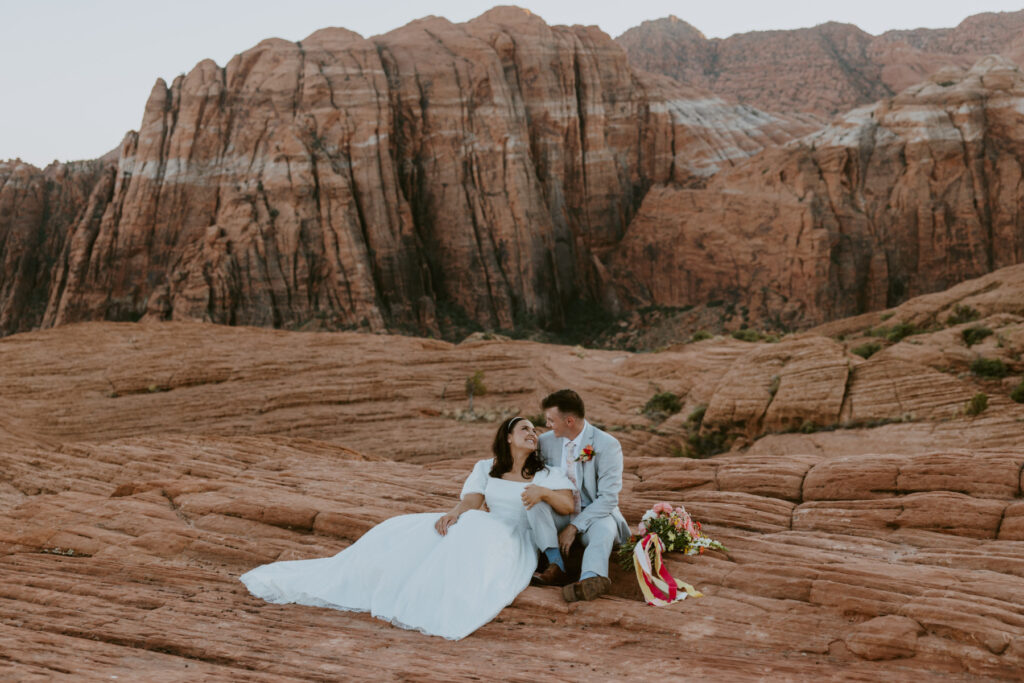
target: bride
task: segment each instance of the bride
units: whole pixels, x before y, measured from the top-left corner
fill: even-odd
[[[493,458],[478,461],[463,485],[460,502],[449,512],[402,515],[380,523],[345,550],[330,558],[277,562],[255,568],[239,578],[253,595],[274,603],[292,603],[366,612],[396,625],[455,640],[463,638],[491,620],[529,584],[537,563],[538,542],[532,536],[526,511],[543,503],[559,514],[570,514],[573,509],[573,485],[560,470],[547,468],[536,449],[539,440],[532,422],[517,416],[500,424],[492,446]]]

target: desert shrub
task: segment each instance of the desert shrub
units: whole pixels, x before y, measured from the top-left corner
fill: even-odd
[[[905,322],[899,322],[892,326],[884,336],[891,342],[896,343],[909,336],[915,335],[921,332],[913,323]]]
[[[971,306],[961,304],[957,304],[947,319],[947,325],[956,325],[976,320],[981,317],[979,312]]]
[[[667,416],[678,413],[682,408],[682,404],[679,397],[675,394],[671,392],[660,392],[653,395],[644,405],[643,412],[649,415],[662,414]]]
[[[976,376],[996,379],[1005,377],[1009,371],[1005,363],[1000,359],[995,359],[979,358],[971,363],[970,369]]]
[[[542,413],[532,415],[524,415],[524,417],[530,421],[538,430],[542,429],[546,429],[546,416]]]
[[[992,330],[986,327],[980,326],[973,326],[962,331],[962,337],[966,345],[969,347],[980,342],[987,337],[993,334]]]
[[[700,404],[691,412],[687,418],[688,425],[699,427],[702,423],[705,414],[707,409],[707,404]]]
[[[472,414],[474,411],[473,405],[474,401],[474,396],[482,396],[486,394],[487,390],[483,380],[484,375],[482,371],[477,371],[465,380],[465,387],[468,399],[468,412]]]
[[[809,434],[814,433],[822,429],[815,423],[813,421],[805,420],[800,426],[797,431],[804,434]]]
[[[712,338],[712,334],[706,330],[701,330],[695,331],[690,340],[692,342],[697,342]]]
[[[872,342],[870,343],[863,344],[852,349],[852,353],[853,353],[866,359],[870,357],[882,349],[882,344]]]
[[[760,341],[764,338],[763,335],[755,330],[747,328],[743,328],[732,332],[732,337],[739,340],[747,342],[756,342]]]
[[[976,416],[988,408],[988,396],[983,393],[976,393],[973,397],[966,402],[965,409],[965,413],[970,416]]]
[[[1024,403],[1024,379],[1010,392],[1010,398],[1014,401],[1018,403]]]
[[[721,428],[703,432],[699,430],[688,433],[684,454],[688,457],[702,459],[727,451],[731,447],[734,437],[726,430]]]
[[[926,331],[909,322],[899,322],[890,327],[880,327],[868,329],[865,333],[869,336],[879,337],[884,338],[891,342],[896,343],[909,336],[919,334]]]

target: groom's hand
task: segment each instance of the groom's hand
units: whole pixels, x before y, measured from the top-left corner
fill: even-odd
[[[543,501],[547,493],[549,493],[549,489],[536,485],[531,484],[524,488],[521,498],[525,508],[530,509],[535,505]]]
[[[576,537],[578,530],[574,525],[569,524],[558,534],[558,543],[563,557],[568,557],[569,551]]]

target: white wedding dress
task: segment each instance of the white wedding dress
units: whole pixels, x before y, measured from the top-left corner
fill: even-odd
[[[271,563],[254,569],[239,577],[253,595],[274,603],[293,603],[369,613],[396,625],[455,640],[463,638],[491,620],[528,585],[537,563],[537,553],[520,496],[527,483],[488,477],[492,459],[478,461],[466,481],[461,494],[483,493],[490,512],[475,510],[465,512],[443,537],[433,527],[443,513],[410,514],[391,518],[374,527],[351,546],[332,557]],[[562,471],[548,468],[536,473],[532,483],[556,490],[574,488]]]

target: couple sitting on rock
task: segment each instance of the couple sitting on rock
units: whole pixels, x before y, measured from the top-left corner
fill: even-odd
[[[538,437],[535,426],[523,416],[503,421],[492,444],[493,457],[477,462],[464,484],[460,502],[450,512],[403,515],[382,522],[334,557],[273,563],[256,568],[240,577],[252,594],[274,603],[295,603],[371,613],[394,624],[458,640],[491,620],[531,583],[561,586],[566,601],[592,600],[609,590],[608,565],[613,545],[627,540],[629,529],[617,505],[622,483],[623,459],[619,441],[585,421],[584,403],[575,391],[561,389],[541,401],[549,431]],[[573,583],[566,573],[565,558],[577,537],[585,547],[580,578]],[[547,561],[546,569],[537,573],[538,550]]]

